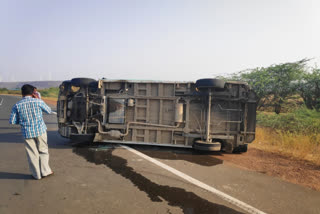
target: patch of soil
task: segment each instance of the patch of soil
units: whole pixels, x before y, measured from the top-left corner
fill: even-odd
[[[286,181],[296,184],[302,185],[318,191],[320,191],[320,166],[310,162],[304,160],[300,160],[275,153],[261,150],[253,148],[249,148],[247,153],[237,154],[226,154],[222,156],[213,156],[215,157],[242,168],[255,171],[266,174],[272,176],[278,177]]]
[[[42,98],[45,103],[52,106],[56,106],[57,102],[57,100],[50,99]]]

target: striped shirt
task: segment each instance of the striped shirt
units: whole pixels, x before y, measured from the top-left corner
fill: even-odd
[[[21,130],[23,135],[26,139],[40,136],[45,133],[47,128],[44,122],[42,115],[42,111],[43,111],[49,114],[51,113],[51,108],[45,104],[45,102],[40,99],[34,98],[30,96],[25,96],[18,102],[13,106],[10,117],[9,122],[11,124],[21,124]]]

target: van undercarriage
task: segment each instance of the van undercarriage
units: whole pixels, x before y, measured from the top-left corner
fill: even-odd
[[[242,82],[225,81],[217,79],[200,79],[195,82],[171,82],[149,81],[110,80],[102,79],[97,81],[92,79],[82,78],[75,78],[61,83],[57,106],[59,133],[63,136],[75,141],[103,142],[150,145],[182,147],[192,147],[199,150],[212,151],[243,152],[247,151],[247,144],[252,142],[255,138],[256,114],[256,96],[246,83]]]

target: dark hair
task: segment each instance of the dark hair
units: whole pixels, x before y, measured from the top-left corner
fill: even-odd
[[[21,92],[23,96],[32,95],[34,90],[34,86],[27,84],[23,85],[21,88]]]

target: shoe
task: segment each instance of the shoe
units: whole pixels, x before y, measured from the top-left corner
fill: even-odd
[[[41,178],[37,178],[32,175],[31,176],[32,178],[36,180],[41,180]]]
[[[55,174],[54,173],[54,172],[51,173],[45,176],[41,176],[44,178],[48,177]]]

